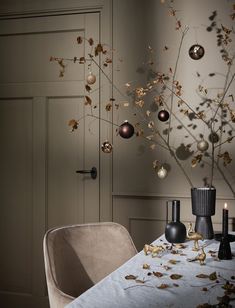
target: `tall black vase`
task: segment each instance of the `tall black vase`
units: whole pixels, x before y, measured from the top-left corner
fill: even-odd
[[[204,239],[211,239],[214,237],[214,233],[213,228],[211,217],[215,214],[216,196],[216,189],[212,187],[208,188],[206,187],[202,187],[204,188],[193,188],[191,189],[192,211],[193,215],[196,215],[195,231],[203,235]]]

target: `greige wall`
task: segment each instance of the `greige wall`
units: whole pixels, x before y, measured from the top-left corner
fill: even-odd
[[[130,228],[133,236],[142,240],[151,239],[151,234],[163,232],[165,223],[165,203],[167,199],[178,198],[182,201],[182,217],[185,222],[195,220],[191,213],[190,186],[182,173],[167,151],[163,150],[158,146],[153,150],[148,149],[151,143],[140,138],[122,139],[114,134],[114,155],[113,166],[114,170],[113,179],[114,183],[113,188],[114,200],[113,207],[114,219],[123,223]],[[180,31],[175,30],[176,21],[169,13],[168,3],[154,0],[146,1],[114,1],[114,48],[124,57],[118,72],[114,71],[114,80],[125,93],[124,83],[132,81],[134,86],[143,86],[148,73],[143,64],[146,60],[148,45],[155,50],[154,60],[156,64],[156,70],[168,72],[170,67],[174,69],[181,37]],[[228,16],[232,7],[232,1],[209,0],[203,1],[195,1],[177,0],[170,4],[177,10],[176,14],[181,21],[182,27],[188,26],[189,28],[182,47],[176,78],[183,86],[183,97],[194,109],[202,101],[197,89],[199,84],[208,88],[208,93],[210,97],[222,91],[228,66],[221,59],[220,53],[216,43],[216,33],[206,31],[207,26],[211,23],[208,18],[216,9],[218,16],[218,26],[223,25],[231,28],[233,20]],[[214,219],[215,229],[220,230],[221,226],[221,211],[224,201],[228,202],[231,218],[235,215],[233,195],[221,176],[216,171],[214,184],[217,189],[217,211]],[[199,167],[191,168],[192,155],[189,159],[180,161],[192,180],[195,187],[203,186],[202,178],[209,174],[209,169]],[[172,146],[176,149],[183,143],[187,144],[192,142],[191,137],[185,139],[186,131],[176,129],[178,122],[172,119],[173,130],[170,138]],[[115,113],[114,118],[120,124],[127,119],[133,123],[137,123],[140,118],[132,116],[131,108],[123,108]],[[151,164],[156,159],[167,165],[169,169],[168,176],[163,180],[159,180]],[[188,56],[188,50],[195,43],[201,44],[205,49],[205,55],[201,60],[195,61]],[[227,169],[221,165],[230,182],[235,187],[234,177],[235,165],[234,159]],[[208,138],[208,130],[202,122],[196,120],[197,128],[193,132],[198,140],[200,132],[205,135],[205,139]],[[192,123],[177,110],[177,103],[178,99],[174,99],[175,111],[178,117],[186,124]],[[234,144],[226,144],[221,152],[228,151],[233,159],[235,152]],[[156,120],[157,128],[161,131],[169,126]],[[148,230],[150,219],[156,231]],[[234,82],[228,94],[234,94]],[[152,104],[153,98],[146,99],[146,104]],[[137,236],[136,225],[142,230]],[[213,78],[208,76],[209,73],[217,73]],[[168,50],[164,52],[164,46],[169,46]],[[231,46],[235,51],[234,41]],[[196,150],[196,143],[191,149]],[[153,117],[158,117],[156,112]],[[200,78],[196,76],[198,71]],[[120,101],[124,99],[119,96]],[[234,132],[234,123],[232,128]]]

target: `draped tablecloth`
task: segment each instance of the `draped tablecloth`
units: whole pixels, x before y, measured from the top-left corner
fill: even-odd
[[[120,308],[175,307],[195,307],[207,303],[211,305],[218,303],[218,297],[222,297],[225,291],[223,287],[227,280],[235,284],[235,242],[230,244],[233,255],[233,260],[218,260],[216,257],[219,247],[219,242],[212,240],[199,241],[199,244],[205,246],[205,251],[207,255],[205,265],[200,265],[198,261],[190,262],[187,260],[193,258],[199,253],[192,251],[193,242],[189,241],[184,244],[187,248],[179,249],[175,248],[165,251],[158,257],[152,257],[151,254],[147,255],[142,251],[127,262],[69,304],[65,308]],[[198,278],[197,275],[202,274],[210,276],[214,271],[218,279],[212,280],[209,278]],[[163,235],[152,244],[159,245],[167,244]],[[136,280],[131,280],[124,278],[129,275],[137,276]],[[151,267],[148,269],[143,269],[143,264],[147,264]],[[230,301],[230,306],[235,307],[235,301]],[[158,273],[161,277],[154,276],[153,272]],[[235,293],[230,296],[235,298]],[[170,277],[179,278],[174,280]],[[122,249],[121,242],[120,249]]]

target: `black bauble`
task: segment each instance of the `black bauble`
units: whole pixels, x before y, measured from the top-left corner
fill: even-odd
[[[119,135],[123,138],[127,139],[132,137],[134,133],[134,128],[132,124],[131,124],[127,121],[124,122],[124,123],[119,126]]]
[[[169,118],[169,112],[166,110],[161,110],[158,114],[158,119],[163,122],[167,121]]]
[[[195,44],[196,45],[192,45],[189,50],[189,55],[192,59],[197,60],[201,59],[204,55],[205,51],[203,47],[201,45]]]

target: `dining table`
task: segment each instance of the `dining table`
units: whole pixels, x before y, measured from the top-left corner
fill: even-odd
[[[169,307],[189,308],[194,307],[200,308],[217,307],[235,307],[235,244],[234,239],[235,233],[230,233],[231,238],[230,246],[232,258],[228,260],[220,260],[218,257],[218,252],[220,245],[220,241],[214,239],[210,240],[203,240],[199,241],[199,251],[195,250],[195,242],[187,240],[183,243],[179,244],[172,244],[167,242],[164,235],[161,236],[152,243],[150,245],[146,244],[141,251],[125,263],[67,305],[66,308],[126,308]],[[120,242],[120,250],[122,246]]]

